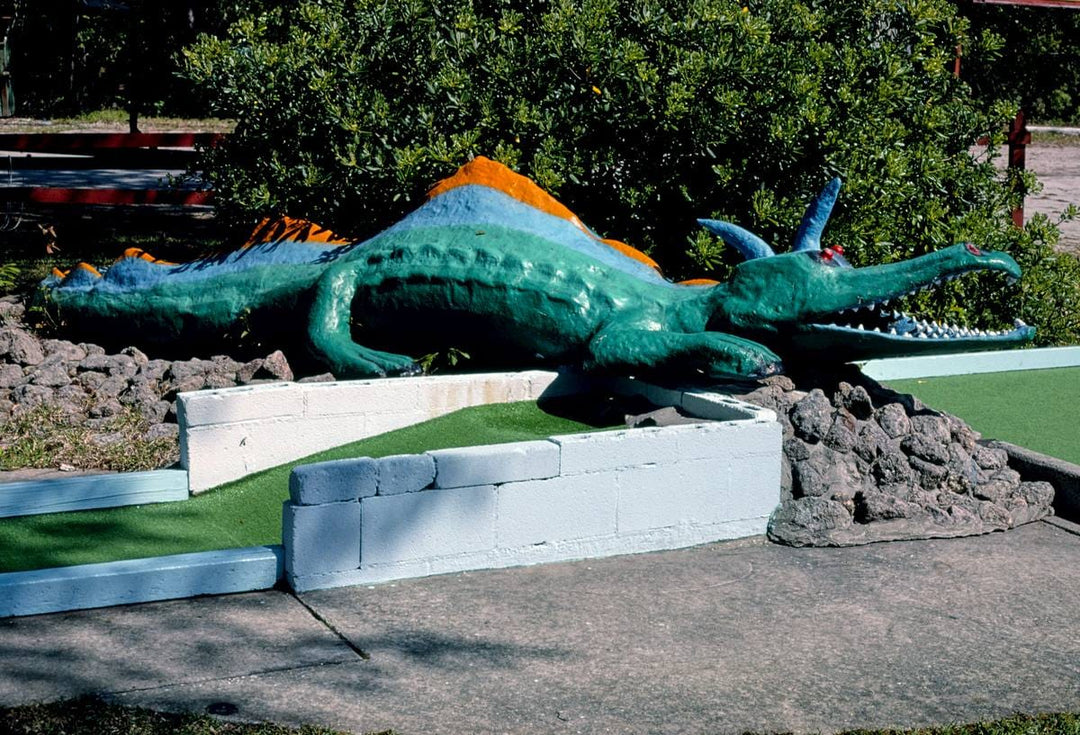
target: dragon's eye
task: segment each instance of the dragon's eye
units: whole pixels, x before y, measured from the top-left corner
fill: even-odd
[[[975,256],[981,256],[982,254],[981,250],[972,243],[968,242],[964,244],[968,252]]]

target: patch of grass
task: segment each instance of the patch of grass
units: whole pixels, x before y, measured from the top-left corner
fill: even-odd
[[[128,114],[125,110],[115,109],[107,109],[84,113],[73,117],[42,119],[19,117],[0,120],[0,132],[13,133],[94,132],[129,132]],[[235,128],[235,121],[226,119],[208,118],[176,118],[172,117],[140,116],[138,120],[139,130],[143,133],[180,131],[185,132],[210,132],[229,133]]]
[[[1036,146],[1065,148],[1066,147],[1080,147],[1080,135],[1046,131],[1035,131],[1031,133],[1032,139],[1031,145]]]
[[[1050,713],[1035,715],[1017,714],[1003,719],[992,721],[906,730],[857,730],[847,731],[839,735],[1080,735],[1080,716],[1074,713]]]
[[[930,407],[960,416],[985,437],[1003,440],[1080,465],[1080,432],[1076,431],[1075,408],[1080,405],[1080,368],[1059,368],[889,381],[889,386],[899,392],[913,394]]]
[[[225,722],[205,715],[160,713],[155,711],[106,703],[96,698],[85,697],[78,699],[46,704],[38,704],[0,709],[0,731],[8,735],[349,735],[343,732],[310,725],[299,728],[291,728],[269,723],[253,724]],[[839,735],[1080,735],[1080,718],[1072,712],[1033,715],[1019,714],[993,721],[906,730],[851,730]],[[394,735],[395,731],[389,730],[373,735]]]
[[[315,462],[364,456],[379,457],[444,448],[523,441],[555,435],[595,430],[594,425],[546,413],[534,401],[471,407],[418,424],[315,454],[250,476],[181,502],[0,519],[0,572],[5,572],[281,543],[281,505],[288,497],[288,478],[293,466]]]
[[[293,728],[268,723],[254,724],[224,722],[206,715],[162,713],[146,709],[109,704],[95,698],[86,697],[78,699],[46,704],[37,704],[0,709],[0,731],[8,735],[348,735],[341,731],[312,726]],[[392,731],[385,731],[382,735],[392,735]]]
[[[118,471],[150,470],[169,465],[178,459],[177,441],[173,438],[145,439],[144,435],[149,427],[147,420],[134,409],[126,408],[120,413],[105,420],[100,428],[94,431],[81,425],[81,418],[66,412],[56,405],[43,405],[26,410],[16,411],[8,422],[0,426],[0,470],[31,468],[56,468],[65,463],[78,468]],[[93,439],[106,435],[106,441]]]

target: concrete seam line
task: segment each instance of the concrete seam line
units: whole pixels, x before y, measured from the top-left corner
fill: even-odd
[[[1077,524],[1057,516],[1052,516],[1041,519],[1041,520],[1046,523],[1062,530],[1068,533],[1075,535],[1080,536],[1080,525]]]
[[[183,681],[182,685],[199,685],[278,673],[311,669],[330,666],[350,665],[353,661],[329,661],[287,666],[269,667],[265,669],[214,677],[192,679]],[[104,690],[96,693],[103,696],[109,696],[148,692],[177,687],[177,682],[169,682],[150,686],[111,690]]]
[[[291,596],[295,598],[309,613],[315,620],[324,626],[331,632],[345,645],[363,660],[370,660],[371,655],[356,645],[337,629],[333,624],[310,605],[295,592],[290,592]]]

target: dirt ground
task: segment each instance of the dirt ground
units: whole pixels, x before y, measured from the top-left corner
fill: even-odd
[[[1039,194],[1027,198],[1025,205],[1025,214],[1042,213],[1055,220],[1069,203],[1080,206],[1080,136],[1072,136],[1076,139],[1067,143],[1033,144],[1027,148],[1027,168],[1035,173],[1044,188]],[[1080,219],[1062,224],[1062,236],[1058,248],[1080,255]]]

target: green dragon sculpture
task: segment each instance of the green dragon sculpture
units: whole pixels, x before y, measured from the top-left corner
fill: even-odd
[[[683,380],[764,376],[781,371],[782,359],[828,361],[998,348],[1031,340],[1035,330],[1017,321],[1014,329],[992,333],[926,322],[889,309],[889,301],[973,271],[996,271],[1017,279],[1021,270],[1009,256],[962,243],[906,262],[853,269],[837,247],[821,249],[820,237],[841,185],[834,180],[809,207],[791,252],[778,254],[754,234],[727,222],[700,221],[746,257],[727,283],[666,281],[648,257],[621,243],[600,238],[533,182],[488,159],[478,157],[433,189],[426,203],[400,222],[365,242],[346,242],[309,223],[268,223],[239,251],[183,264],[166,264],[133,250],[102,274],[85,264],[45,280],[46,294],[73,328],[98,335],[121,335],[129,342],[199,342],[235,332],[237,323],[257,323],[269,336],[301,331],[314,357],[340,378],[412,374],[418,366],[408,355],[456,346],[508,366],[573,365],[588,372],[673,378]]]

